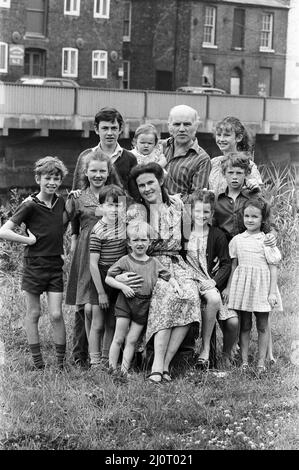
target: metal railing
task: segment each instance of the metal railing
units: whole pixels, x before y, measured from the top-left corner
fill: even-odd
[[[126,120],[135,120],[141,122],[148,120],[167,121],[169,110],[174,106],[180,104],[189,105],[198,110],[201,121],[206,128],[226,115],[236,115],[242,122],[262,126],[263,121],[274,125],[291,126],[299,127],[299,100],[294,100],[282,98],[267,98],[251,96],[213,95],[200,95],[181,93],[138,90],[127,90],[84,88],[66,88],[17,84],[5,82],[0,82],[0,129],[5,125],[5,117],[10,116],[21,117],[25,115],[35,117],[61,117],[71,120],[77,118],[84,120],[91,120],[99,109],[105,106],[113,106],[119,110]]]

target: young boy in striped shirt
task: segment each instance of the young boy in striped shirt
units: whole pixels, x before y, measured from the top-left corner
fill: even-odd
[[[102,358],[108,365],[108,358],[110,346],[113,338],[115,326],[114,307],[119,291],[106,284],[105,279],[109,268],[123,256],[127,254],[126,229],[125,216],[125,194],[122,189],[115,185],[108,185],[104,187],[99,195],[99,202],[101,206],[103,216],[95,225],[92,230],[90,236],[90,270],[94,286],[91,286],[91,303],[93,307],[97,306],[100,308],[92,308],[92,315],[90,331],[86,331],[89,341],[103,335]],[[99,351],[90,355],[90,366],[100,365],[101,361],[100,344],[99,345]]]

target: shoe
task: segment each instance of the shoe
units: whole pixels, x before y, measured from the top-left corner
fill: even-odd
[[[163,378],[163,374],[159,372],[152,372],[152,373],[148,375],[146,379],[148,379],[146,380],[155,384],[159,384],[161,383]],[[151,378],[155,376],[159,376],[160,378],[160,380],[153,380],[155,379]]]
[[[200,356],[197,360],[196,365],[196,369],[200,370],[205,371],[209,369],[209,361],[208,359],[200,358]]]
[[[172,380],[172,378],[169,372],[167,371],[163,371],[163,372],[162,376],[164,381],[169,382],[173,381]]]

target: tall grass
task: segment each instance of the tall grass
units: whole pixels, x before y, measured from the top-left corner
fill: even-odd
[[[262,168],[262,173],[268,193],[276,206],[274,217],[278,227],[278,243],[285,261],[280,271],[279,279],[284,306],[283,314],[273,314],[271,319],[274,343],[274,353],[278,360],[268,371],[264,379],[258,379],[252,367],[248,375],[242,375],[236,366],[227,372],[212,371],[202,374],[191,366],[184,372],[178,369],[172,370],[175,380],[168,384],[154,385],[145,381],[145,371],[134,370],[128,383],[118,383],[103,370],[96,372],[89,370],[82,371],[69,363],[63,372],[56,369],[50,327],[46,313],[45,298],[42,298],[42,314],[40,322],[41,342],[47,367],[43,372],[32,370],[30,356],[24,331],[22,327],[25,309],[24,296],[19,287],[19,279],[22,247],[16,244],[3,244],[6,255],[2,257],[1,278],[0,316],[1,328],[0,337],[5,346],[5,361],[0,367],[1,382],[0,409],[0,448],[10,450],[30,449],[35,450],[54,449],[154,450],[167,452],[224,449],[252,450],[275,449],[298,449],[298,360],[299,348],[298,313],[299,309],[298,268],[298,215],[293,196],[295,188],[293,179],[285,170]],[[71,307],[65,307],[65,316],[68,346],[67,360],[70,356],[73,321],[73,313]],[[255,362],[257,347],[257,334],[254,328],[250,348],[250,356]],[[69,261],[69,232],[65,244],[67,270]],[[10,209],[5,207],[7,216]]]

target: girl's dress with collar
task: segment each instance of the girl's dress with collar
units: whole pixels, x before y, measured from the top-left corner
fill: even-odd
[[[76,247],[73,255],[67,283],[66,296],[65,304],[74,305],[84,305],[90,302],[90,293],[93,282],[91,277],[89,265],[89,238],[91,230],[100,217],[99,207],[100,207],[98,199],[88,187],[85,191],[84,189],[78,198],[72,197],[66,201],[66,210],[74,227],[78,221],[80,227]]]
[[[268,300],[270,285],[270,275],[269,264],[278,265],[281,259],[281,255],[277,247],[269,247],[264,244],[265,235],[262,231],[256,234],[251,234],[247,231],[235,236],[230,242],[229,247],[230,257],[238,259],[238,265],[233,275],[229,296],[229,301],[228,308],[236,310],[251,312],[271,312],[271,307]],[[277,287],[277,310],[282,311],[282,303],[280,294]]]

